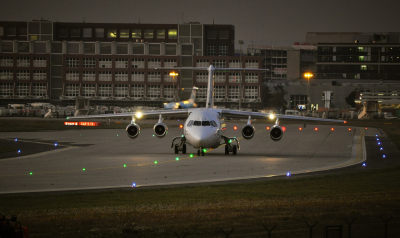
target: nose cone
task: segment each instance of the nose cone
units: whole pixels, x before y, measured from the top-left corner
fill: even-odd
[[[212,147],[212,146],[214,143],[213,135],[214,133],[212,131],[201,128],[198,128],[192,135],[193,140],[191,144],[195,147],[199,148],[200,147]]]

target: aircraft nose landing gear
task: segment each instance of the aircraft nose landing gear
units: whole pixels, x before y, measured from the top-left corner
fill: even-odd
[[[204,151],[204,148],[200,147],[200,149],[198,149],[198,151],[197,155],[200,156],[200,153],[203,157],[205,153]]]

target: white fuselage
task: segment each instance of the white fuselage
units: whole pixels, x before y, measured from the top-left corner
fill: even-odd
[[[214,109],[204,108],[199,109],[193,109],[189,111],[190,115],[185,122],[184,129],[184,135],[187,141],[187,143],[198,149],[201,148],[216,148],[220,146],[220,140],[222,132],[221,128],[220,117],[218,113],[218,110]]]

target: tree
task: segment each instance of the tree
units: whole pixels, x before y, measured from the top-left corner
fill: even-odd
[[[270,107],[271,93],[269,88],[266,83],[263,83],[261,89],[261,100],[263,107]]]
[[[271,95],[271,100],[270,100],[272,108],[273,107],[277,107],[283,109],[283,111],[286,110],[287,102],[284,98],[284,97],[287,93],[281,84],[279,84],[273,87],[274,90],[272,94]]]
[[[350,93],[345,99],[346,103],[352,107],[354,108],[356,105],[355,101],[356,95],[356,90],[355,90],[351,92]]]

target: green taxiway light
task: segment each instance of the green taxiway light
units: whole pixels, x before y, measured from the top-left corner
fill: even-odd
[[[68,117],[65,119],[69,120],[69,117]]]
[[[190,154],[190,157],[193,157],[193,154]]]
[[[176,161],[179,161],[179,159],[180,158],[176,157]]]
[[[157,164],[159,162],[156,161],[153,163]]]
[[[30,176],[31,175],[34,173],[30,172]]]
[[[125,165],[124,163],[124,167],[127,167],[126,163]]]
[[[85,171],[87,169],[84,168],[81,170]]]
[[[204,152],[206,152],[206,149],[203,149]]]

